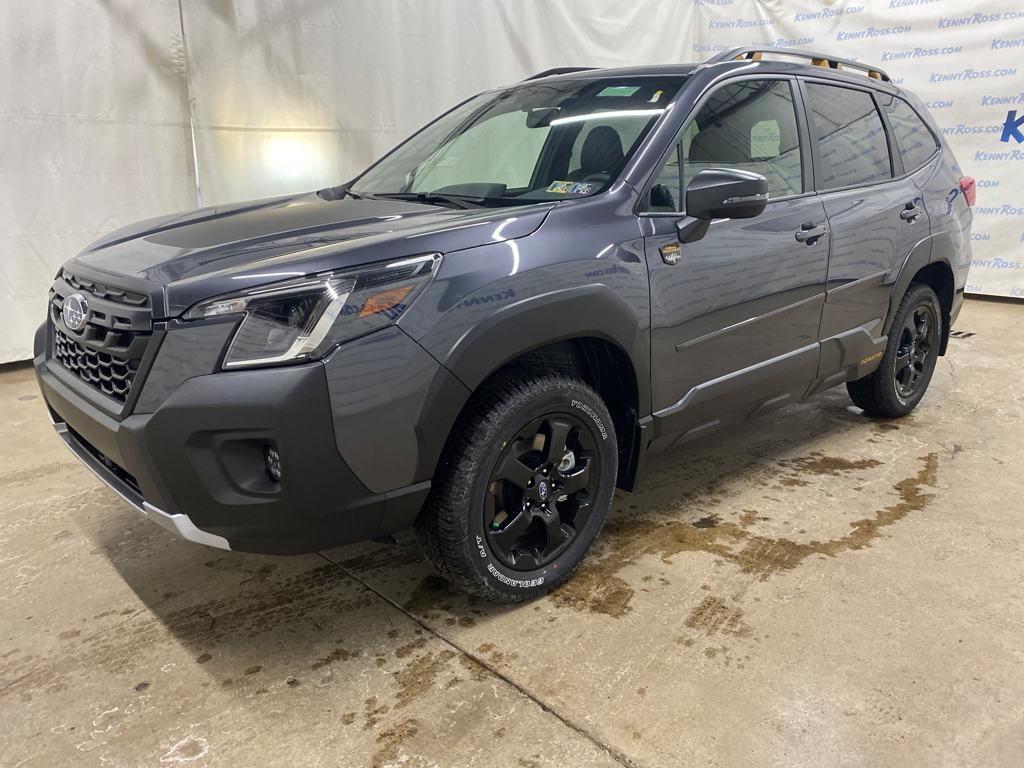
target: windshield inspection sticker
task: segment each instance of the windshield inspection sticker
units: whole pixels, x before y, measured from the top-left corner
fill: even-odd
[[[639,86],[607,86],[596,95],[599,97],[607,97],[612,96],[623,97],[627,97],[631,96],[641,89]]]
[[[592,192],[593,188],[593,183],[577,183],[569,181],[554,181],[547,187],[546,191],[553,193],[564,194],[588,194]]]

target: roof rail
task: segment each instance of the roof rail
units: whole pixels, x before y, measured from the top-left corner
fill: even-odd
[[[853,60],[792,48],[750,45],[731,48],[720,52],[709,58],[705,63],[717,63],[727,61],[747,60],[760,61],[764,54],[774,54],[810,60],[813,65],[839,70],[846,68],[862,71],[870,78],[886,82],[891,82],[889,75],[880,68]]]
[[[539,72],[525,79],[524,82],[526,81],[538,79],[550,76],[585,71],[590,71],[596,69],[595,67],[556,67]]]

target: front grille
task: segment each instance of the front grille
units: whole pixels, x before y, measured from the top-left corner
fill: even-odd
[[[82,381],[122,405],[127,402],[152,334],[152,313],[148,296],[86,279],[64,271],[58,276],[50,292],[50,318],[53,329],[53,358]],[[65,299],[75,293],[81,294],[87,302],[86,325],[78,330],[71,330],[63,323],[62,310]]]
[[[126,401],[140,361],[134,360],[120,360],[107,353],[99,352],[84,346],[60,330],[55,329],[54,348],[54,357],[68,370],[75,374],[83,381],[95,387],[105,394],[122,403]]]

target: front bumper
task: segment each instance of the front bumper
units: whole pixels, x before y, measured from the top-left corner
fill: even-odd
[[[74,455],[103,482],[140,513],[161,526],[187,540],[222,549],[230,549],[230,543],[224,538],[197,528],[188,516],[182,513],[170,514],[145,501],[135,488],[119,476],[98,456],[91,452],[71,430],[65,422],[52,422],[59,437]]]
[[[342,459],[337,446],[326,372],[323,363],[195,376],[184,381],[149,413],[134,413],[119,420],[96,405],[55,361],[40,353],[34,360],[38,381],[58,435],[81,461],[141,514],[191,541],[221,548],[275,554],[292,554],[309,552],[380,535],[397,512],[407,522],[429,490],[429,481],[381,493],[370,492]],[[282,480],[274,483],[265,469],[264,451],[272,445],[281,455]]]

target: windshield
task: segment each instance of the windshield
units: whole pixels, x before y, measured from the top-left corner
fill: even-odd
[[[613,182],[682,84],[683,78],[640,77],[631,79],[564,80],[529,84],[476,96],[420,131],[349,185],[352,193],[359,196],[394,197],[474,205],[512,205],[582,197],[599,193]]]

